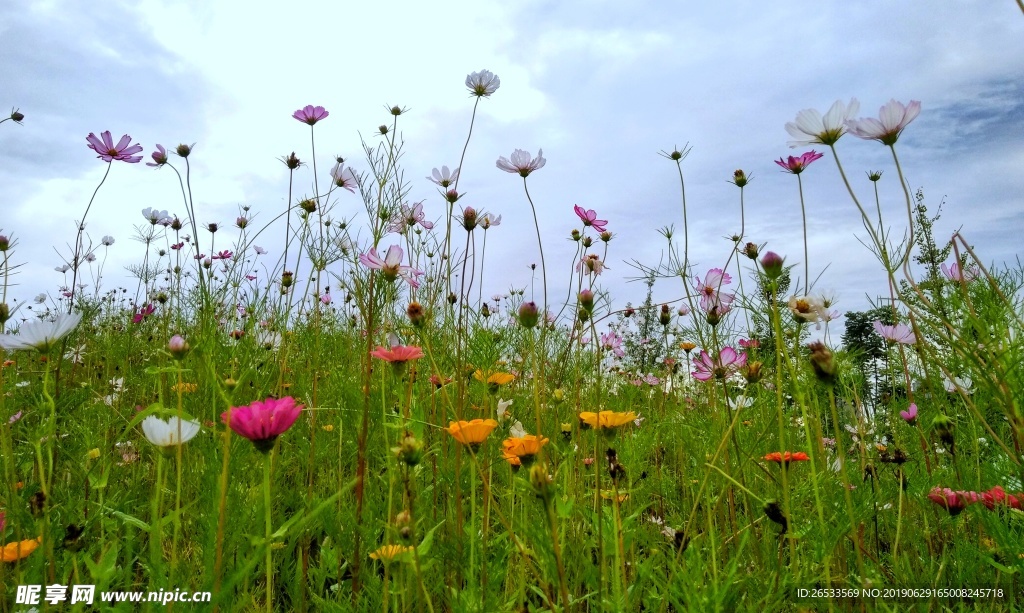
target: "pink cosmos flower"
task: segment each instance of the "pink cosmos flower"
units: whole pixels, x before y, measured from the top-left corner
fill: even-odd
[[[291,396],[279,399],[268,398],[264,401],[254,401],[249,406],[233,407],[221,415],[222,422],[226,424],[236,433],[252,441],[258,450],[267,454],[273,447],[277,437],[289,429],[297,419],[304,407],[296,404]]]
[[[965,281],[969,282],[975,280],[978,276],[978,270],[972,267],[963,270],[958,262],[954,262],[948,266],[944,262],[939,266],[942,272],[950,281]]]
[[[744,339],[740,339],[738,343],[742,348],[747,349],[756,349],[760,347],[760,342],[756,339],[749,339],[751,340]]]
[[[371,249],[359,256],[360,262],[371,269],[380,270],[386,279],[392,281],[399,277],[404,279],[414,288],[419,288],[419,283],[415,278],[425,273],[410,266],[405,266],[401,264],[404,254],[400,246],[394,245],[388,249],[384,260]]]
[[[712,359],[706,351],[702,350],[700,356],[693,362],[696,369],[692,374],[693,378],[702,381],[707,381],[714,377],[720,379],[724,379],[738,372],[747,362],[746,354],[737,352],[731,347],[725,347],[720,352],[717,360]]]
[[[622,348],[622,338],[617,332],[608,332],[600,336],[601,346],[608,351],[612,351],[614,355],[621,358],[626,354]]]
[[[719,315],[725,314],[729,309],[734,298],[733,294],[720,292],[721,286],[731,284],[731,276],[720,269],[716,268],[708,271],[702,282],[699,277],[695,278],[697,291],[700,295],[700,306],[707,313],[715,312]]]
[[[543,156],[543,151],[540,149],[536,158],[531,158],[531,153],[517,148],[507,160],[503,155],[497,160],[496,165],[498,168],[509,173],[518,174],[524,178],[533,172],[541,168],[546,164],[546,160]]]
[[[916,337],[911,328],[904,324],[898,324],[891,326],[882,324],[878,319],[873,322],[874,331],[887,340],[902,344],[912,344],[916,343]]]
[[[911,403],[906,411],[900,411],[901,418],[905,420],[908,424],[912,426],[915,424],[918,414],[918,409],[916,403]]]
[[[114,145],[110,131],[103,131],[99,138],[92,132],[87,137],[88,147],[98,153],[98,157],[104,161],[109,163],[115,160],[131,163],[138,163],[143,157],[134,155],[142,151],[143,147],[137,144],[131,145],[131,137],[126,134],[122,136],[118,143]]]
[[[388,348],[381,346],[377,347],[370,355],[383,360],[394,364],[401,363],[421,358],[425,355],[420,347],[398,345]]]
[[[324,119],[329,116],[329,112],[323,107],[319,106],[308,105],[303,108],[298,110],[293,113],[294,118],[311,126]]]
[[[424,229],[431,230],[434,226],[433,222],[426,220],[422,202],[414,203],[411,207],[405,204],[401,205],[397,216],[390,221],[389,228],[393,231],[404,234],[407,229],[417,224],[421,225]]]
[[[345,168],[342,162],[337,162],[330,172],[330,174],[336,186],[347,190],[353,193],[358,185],[357,177],[353,171],[349,168]]]
[[[447,188],[453,185],[458,181],[459,173],[459,167],[452,171],[447,166],[443,166],[439,171],[436,167],[432,171],[432,177],[427,177],[427,179],[443,188]]]
[[[233,255],[232,251],[227,250],[223,250],[211,258],[217,260],[223,260],[230,259]]]
[[[857,137],[868,140],[877,140],[884,145],[891,146],[895,144],[904,128],[919,115],[921,108],[920,101],[912,101],[906,106],[892,98],[888,103],[880,108],[878,119],[872,118],[863,118],[855,120],[846,120],[846,125],[850,133]]]
[[[599,275],[608,267],[600,260],[596,254],[589,254],[576,264],[575,270],[579,272],[585,268],[587,272],[593,273],[595,275]]]
[[[598,232],[602,232],[606,231],[607,220],[601,220],[597,219],[597,214],[595,210],[584,209],[578,205],[574,205],[574,211],[581,220],[585,227],[593,227]]]
[[[147,166],[154,167],[160,167],[167,163],[168,157],[165,148],[161,145],[157,144],[156,147],[157,150],[152,153],[151,156],[154,161],[146,164]]]
[[[330,294],[325,294],[320,297],[321,304],[328,305],[332,302],[332,298]]]
[[[812,150],[797,157],[791,156],[787,158],[780,158],[774,162],[785,170],[784,171],[793,174],[800,174],[808,165],[824,156],[822,154]]]

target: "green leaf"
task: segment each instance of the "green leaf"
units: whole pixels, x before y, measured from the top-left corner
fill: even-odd
[[[126,523],[134,526],[148,533],[151,531],[151,526],[147,523],[133,516],[128,515],[122,512],[111,510],[112,515],[120,519]]]
[[[428,555],[433,540],[434,534],[439,527],[445,522],[443,520],[433,528],[427,532],[417,549],[419,557],[423,557]]]

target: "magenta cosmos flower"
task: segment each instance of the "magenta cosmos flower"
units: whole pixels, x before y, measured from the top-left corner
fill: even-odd
[[[606,225],[609,221],[597,219],[597,214],[595,210],[584,209],[578,205],[574,205],[574,211],[586,227],[593,227],[598,232],[602,232],[606,231]]]
[[[784,171],[793,174],[800,174],[808,165],[824,156],[822,154],[812,150],[796,157],[790,156],[787,158],[780,158],[774,162],[785,170]]]
[[[372,270],[380,270],[386,279],[393,281],[399,277],[404,279],[414,288],[419,288],[419,283],[416,278],[425,272],[417,270],[410,266],[405,266],[401,264],[404,254],[400,246],[394,244],[388,250],[383,260],[372,249],[359,256],[359,261]]]
[[[914,344],[917,338],[911,328],[904,324],[898,324],[891,326],[883,324],[880,320],[874,320],[873,325],[874,331],[887,340],[902,344]]]
[[[901,418],[911,426],[915,425],[917,419],[918,413],[918,408],[916,403],[911,403],[906,411],[900,411]]]
[[[116,160],[131,163],[138,163],[143,157],[134,155],[142,151],[143,147],[138,144],[131,145],[131,136],[124,134],[115,146],[110,131],[103,131],[99,138],[92,132],[87,137],[88,147],[98,153],[98,157],[108,163]]]
[[[977,502],[980,498],[976,492],[959,490],[955,491],[948,488],[944,488],[934,487],[927,496],[933,502],[945,508],[951,516],[955,516],[959,514],[969,505]]]
[[[273,447],[277,437],[289,429],[294,423],[304,407],[296,404],[291,396],[279,399],[268,398],[264,401],[254,401],[249,406],[233,407],[221,415],[222,422],[226,424],[236,433],[252,441],[257,449],[267,454]]]
[[[707,381],[714,377],[720,379],[726,378],[735,373],[746,364],[747,358],[745,354],[736,352],[732,347],[725,347],[720,352],[717,360],[713,360],[706,351],[702,350],[700,356],[693,362],[696,369],[692,374],[693,378],[702,381]]]
[[[888,103],[880,107],[879,118],[864,118],[846,121],[846,125],[851,135],[868,140],[877,140],[884,145],[891,146],[895,144],[904,128],[919,115],[921,108],[920,101],[912,101],[906,106],[892,98]]]
[[[847,120],[859,111],[859,102],[853,97],[848,106],[838,99],[824,116],[815,109],[804,109],[798,113],[794,122],[788,122],[785,126],[786,130],[795,140],[788,141],[788,145],[793,148],[816,144],[821,144],[831,146],[847,131],[846,124]]]
[[[320,106],[307,105],[303,108],[298,110],[293,113],[294,118],[311,126],[324,119],[329,116],[329,112],[324,107]]]
[[[537,158],[532,158],[530,153],[524,150],[516,149],[508,159],[502,156],[497,160],[496,165],[499,169],[510,173],[517,174],[525,178],[534,171],[540,169],[546,164],[546,160],[543,156],[543,150],[539,149]]]

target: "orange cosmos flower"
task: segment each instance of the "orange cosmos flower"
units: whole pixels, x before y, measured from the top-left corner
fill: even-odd
[[[506,385],[514,380],[515,376],[509,373],[501,372],[497,372],[486,375],[480,370],[476,370],[473,375],[476,380],[486,383],[489,393],[496,394],[501,386]]]
[[[489,435],[498,425],[496,421],[492,419],[475,419],[471,421],[452,421],[446,431],[462,444],[477,447],[484,442]]]
[[[24,558],[31,554],[41,543],[43,537],[38,537],[40,538],[8,543],[0,550],[0,561],[5,562],[14,562]]]
[[[543,446],[548,443],[549,439],[535,435],[526,435],[522,437],[511,437],[503,441],[503,454],[507,459],[510,455],[519,458],[521,463],[529,464],[540,451]]]
[[[633,422],[637,417],[636,413],[632,412],[624,412],[600,411],[599,413],[589,412],[580,412],[579,417],[580,421],[586,426],[590,428],[605,429],[613,429]]]

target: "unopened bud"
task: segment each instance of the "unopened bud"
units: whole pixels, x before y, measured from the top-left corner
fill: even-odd
[[[168,349],[174,359],[178,360],[182,360],[188,352],[190,348],[188,344],[182,336],[178,335],[174,335],[170,340],[168,344]]]
[[[837,371],[837,366],[832,353],[821,341],[809,344],[810,354],[810,360],[816,376],[823,382],[829,384],[834,384]]]
[[[769,280],[777,280],[783,273],[784,259],[774,252],[770,251],[765,253],[760,262],[766,276]]]
[[[528,302],[524,302],[519,308],[518,313],[519,324],[525,328],[533,328],[538,324],[539,318],[539,310],[535,302],[530,301]]]

